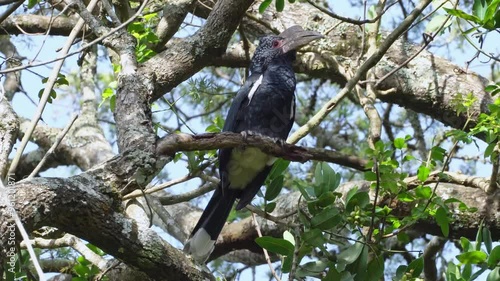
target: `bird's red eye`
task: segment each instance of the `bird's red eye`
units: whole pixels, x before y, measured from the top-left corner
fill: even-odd
[[[279,47],[280,45],[280,41],[278,40],[274,40],[272,43],[272,47],[275,48]]]

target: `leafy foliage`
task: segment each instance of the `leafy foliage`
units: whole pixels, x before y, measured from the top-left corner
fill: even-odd
[[[159,40],[152,28],[158,18],[158,13],[152,13],[142,16],[143,21],[141,22],[135,21],[128,25],[128,32],[134,36],[137,40],[136,50],[137,62],[141,63],[146,61],[153,57],[157,53],[150,47],[154,44],[159,42]]]
[[[66,85],[66,86],[70,84],[69,83],[64,74],[60,73],[58,73],[58,75],[54,83],[54,87],[56,87]],[[52,103],[54,99],[58,98],[57,97],[57,94],[54,88],[52,88],[50,92],[49,96],[47,100],[48,103]],[[44,90],[44,89],[40,89],[40,91],[38,92],[38,96],[41,100]],[[44,78],[43,77],[42,82],[43,84],[47,83],[48,79],[48,77]]]
[[[469,14],[459,9],[454,9],[444,8],[449,14],[462,19],[475,23],[479,26],[491,31],[497,28],[500,28],[500,10],[498,10],[499,4],[500,6],[500,1],[496,0],[475,0],[472,9],[472,14]]]

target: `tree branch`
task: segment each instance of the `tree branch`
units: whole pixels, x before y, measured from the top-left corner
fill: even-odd
[[[362,171],[365,171],[366,160],[343,154],[330,150],[315,148],[309,148],[288,144],[281,145],[271,138],[253,135],[247,136],[245,139],[241,134],[224,132],[217,134],[203,134],[199,135],[179,134],[171,134],[159,140],[157,144],[157,153],[160,155],[173,155],[179,151],[184,151],[207,150],[225,148],[232,148],[242,146],[251,146],[260,148],[264,152],[288,160],[302,163],[311,160],[322,161],[334,163]]]
[[[53,226],[86,240],[102,249],[107,253],[121,260],[131,266],[140,268],[154,280],[206,280],[207,276],[196,270],[192,264],[183,253],[162,240],[154,231],[139,224],[115,211],[117,207],[113,198],[97,191],[99,182],[84,174],[68,179],[50,178],[35,178],[29,181],[24,181],[15,185],[13,197],[15,199],[13,203],[15,208],[23,219],[24,226],[31,231],[43,226]],[[7,241],[8,220],[0,220],[1,241],[0,246],[0,253],[5,253],[3,248]],[[3,202],[0,206],[0,217],[7,217],[7,209]]]

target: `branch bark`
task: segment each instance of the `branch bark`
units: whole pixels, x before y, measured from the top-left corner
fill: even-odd
[[[38,178],[16,184],[13,191],[14,207],[19,213],[27,230],[32,231],[43,226],[53,226],[73,234],[88,241],[131,266],[139,268],[153,279],[158,280],[206,280],[207,276],[197,270],[181,251],[174,248],[163,240],[152,229],[146,228],[125,216],[118,210],[114,199],[108,195],[98,192],[96,186],[99,182],[83,174],[68,179],[50,178]],[[2,219],[0,223],[1,242],[0,247],[1,252],[5,254],[5,249],[9,219]],[[8,211],[5,205],[0,205],[0,217],[8,218]]]
[[[179,134],[172,134],[160,139],[157,145],[157,153],[160,155],[173,155],[179,151],[186,151],[207,150],[223,148],[232,148],[242,146],[252,146],[260,148],[262,151],[284,159],[303,163],[309,160],[323,161],[337,164],[362,171],[366,170],[365,166],[368,161],[353,156],[345,155],[335,151],[325,149],[313,148],[307,148],[286,143],[282,144],[277,143],[276,140],[263,136],[251,135],[244,138],[241,134],[226,132],[215,134],[208,133],[199,135]]]

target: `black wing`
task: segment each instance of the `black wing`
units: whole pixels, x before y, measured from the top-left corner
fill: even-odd
[[[224,132],[234,132],[239,133],[238,129],[244,115],[242,108],[244,104],[248,104],[249,101],[248,96],[252,89],[255,83],[261,78],[261,74],[251,74],[238,92],[232,103],[226,118],[225,123],[223,129]],[[226,172],[228,163],[230,159],[232,149],[231,148],[227,149],[219,149],[219,168],[221,180],[221,185],[224,189],[228,184]]]

